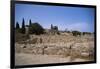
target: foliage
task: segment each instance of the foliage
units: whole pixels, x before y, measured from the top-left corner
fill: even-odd
[[[80,37],[81,33],[82,32],[76,31],[72,31],[73,36],[78,36],[79,35]]]
[[[29,26],[31,26],[32,25],[31,18],[29,21]]]
[[[57,34],[60,35],[60,33],[61,32],[57,31]]]
[[[83,35],[89,34],[88,35],[92,34],[89,32],[83,32]]]
[[[56,26],[54,26],[54,30],[58,30],[58,27]]]
[[[42,26],[38,23],[34,23],[30,26],[29,27],[29,32],[30,34],[34,34],[39,35],[44,33],[44,30]]]
[[[20,27],[18,22],[16,22],[16,29],[19,29]]]
[[[22,24],[21,33],[25,34],[25,22],[23,18]]]
[[[51,23],[51,29],[53,29],[53,25]]]
[[[19,42],[26,41],[28,38],[29,40],[29,35],[24,34],[17,32],[15,32],[15,42]]]

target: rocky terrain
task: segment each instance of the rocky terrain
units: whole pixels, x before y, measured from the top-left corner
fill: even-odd
[[[80,62],[89,61],[93,61],[94,57],[94,39],[93,35],[72,36],[71,34],[67,33],[63,33],[59,35],[55,34],[57,35],[49,35],[45,34],[39,35],[29,35],[30,39],[28,39],[24,41],[16,42],[15,45],[15,64],[18,65],[22,65],[25,64],[23,65],[33,64],[31,65],[36,64],[40,64],[55,63],[73,62]]]

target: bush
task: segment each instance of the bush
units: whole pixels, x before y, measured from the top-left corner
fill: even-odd
[[[16,34],[17,33],[21,33],[22,31],[20,27],[19,29],[15,29]]]
[[[28,38],[29,40],[29,35],[24,34],[17,32],[15,34],[15,42],[19,42],[26,41]]]
[[[83,32],[83,35],[87,35],[85,34],[90,35],[92,34],[89,32]]]
[[[36,44],[38,40],[38,38],[33,38],[31,41],[30,39],[28,43],[31,44]]]
[[[57,31],[57,34],[60,35],[60,33],[61,32]]]
[[[67,33],[72,33],[69,31],[67,31]]]
[[[44,33],[44,30],[42,26],[38,23],[33,23],[33,25],[32,23],[30,27],[29,25],[29,34],[34,34],[39,35]]]
[[[80,37],[81,33],[82,32],[76,31],[72,31],[73,36],[78,36],[79,35]]]

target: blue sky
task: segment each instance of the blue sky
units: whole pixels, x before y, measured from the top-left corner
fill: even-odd
[[[25,21],[26,26],[27,24],[28,26],[30,18],[33,23],[36,22],[37,22],[40,24],[45,28],[48,28],[49,29],[52,23],[54,26],[58,26],[58,29],[61,30],[65,30],[67,28],[69,30],[75,30],[87,32],[94,32],[94,8],[89,8],[73,7],[66,7],[54,6],[50,6],[44,5],[46,6],[41,5],[37,5],[23,4],[16,4],[15,7],[15,23],[18,22],[19,22],[19,23],[21,27],[23,17]]]

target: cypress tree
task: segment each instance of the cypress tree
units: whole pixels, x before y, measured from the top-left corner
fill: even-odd
[[[25,34],[25,22],[23,17],[22,26],[22,33]]]
[[[31,26],[32,25],[31,18],[29,21],[29,26]]]
[[[16,29],[20,29],[19,24],[20,23],[16,22]]]

